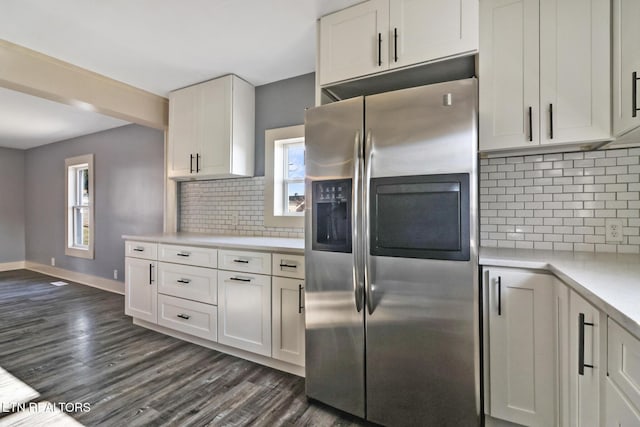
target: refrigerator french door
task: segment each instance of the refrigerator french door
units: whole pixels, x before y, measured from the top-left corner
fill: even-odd
[[[477,245],[477,86],[475,78],[350,99],[310,109],[305,118],[306,178],[305,246],[306,266],[306,395],[350,413],[384,425],[480,425],[479,323]]]

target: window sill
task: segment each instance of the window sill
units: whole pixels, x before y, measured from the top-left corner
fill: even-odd
[[[72,248],[68,247],[66,248],[65,249],[65,255],[73,257],[88,259],[94,259],[94,255],[93,250],[88,249],[84,249]]]

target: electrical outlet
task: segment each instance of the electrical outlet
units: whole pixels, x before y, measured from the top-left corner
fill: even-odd
[[[623,242],[623,227],[621,219],[615,219],[611,218],[606,220],[606,242]]]
[[[53,256],[51,259],[51,266],[55,266],[55,259]]]
[[[117,280],[118,278],[118,271],[119,270],[115,269],[113,271],[113,276],[114,280]]]
[[[233,212],[231,215],[231,225],[233,226],[237,226],[238,224],[238,212]]]

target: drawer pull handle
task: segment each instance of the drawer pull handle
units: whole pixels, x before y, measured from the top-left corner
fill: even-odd
[[[177,282],[183,284],[188,284],[192,281],[190,279],[186,279],[182,278],[184,279],[178,279]]]
[[[303,288],[302,284],[299,284],[298,291],[298,301],[299,305],[298,309],[298,313],[301,314],[303,309],[304,309],[303,302],[303,297],[302,297],[304,286]]]
[[[247,282],[251,282],[252,279],[247,278],[231,277],[230,280],[234,281]]]
[[[184,314],[178,314],[177,317],[182,319],[189,320],[191,316]]]
[[[585,317],[584,313],[579,313],[579,334],[578,367],[578,371],[579,375],[584,375],[584,369],[585,367],[593,369],[595,367],[592,365],[584,363],[585,350],[584,347],[585,341],[584,330],[585,326],[589,326],[594,327],[594,323],[585,322]]]
[[[239,259],[234,259],[233,262],[237,263],[248,264],[249,262],[249,260]]]
[[[188,257],[190,256],[190,253],[188,252],[183,252],[185,251],[178,253],[177,252],[177,256]]]
[[[133,248],[133,251],[139,252],[143,252],[144,250],[144,248],[140,247],[137,247]]]
[[[282,263],[278,265],[282,268],[288,268],[297,269],[297,264],[294,264]]]
[[[149,285],[152,285],[154,281],[153,278],[153,264],[149,264]]]

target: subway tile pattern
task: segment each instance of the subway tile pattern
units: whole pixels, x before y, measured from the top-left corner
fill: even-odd
[[[484,159],[480,159],[480,214],[481,246],[492,247],[597,252],[640,253],[640,148],[578,152]],[[606,240],[605,225],[608,218],[616,218],[622,221],[624,238],[622,242],[611,242]]]
[[[248,178],[224,179],[220,180],[183,182],[179,184],[179,203],[180,209],[179,230],[186,232],[201,232],[222,235],[236,235],[295,238],[304,238],[304,228],[277,228],[264,226],[264,177]],[[233,222],[234,212],[238,218],[238,224],[234,227]]]

